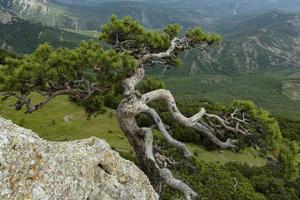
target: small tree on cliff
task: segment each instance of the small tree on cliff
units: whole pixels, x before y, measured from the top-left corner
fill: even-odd
[[[236,148],[236,140],[228,138],[225,142],[216,137],[228,133],[242,137],[252,136],[251,129],[246,128],[249,124],[242,109],[237,109],[228,114],[221,116],[207,113],[203,107],[199,112],[190,117],[186,117],[180,112],[170,91],[163,89],[154,90],[142,95],[135,87],[143,80],[146,66],[156,64],[163,66],[173,66],[179,64],[178,53],[194,48],[204,49],[220,42],[221,36],[204,32],[199,28],[189,29],[183,34],[179,25],[169,25],[159,31],[147,30],[138,22],[129,17],[122,19],[113,16],[110,21],[102,27],[101,40],[109,44],[111,48],[107,50],[103,49],[96,42],[84,42],[78,48],[71,50],[64,48],[54,49],[46,44],[39,47],[33,54],[25,55],[19,59],[7,59],[8,64],[0,68],[0,85],[5,99],[11,97],[16,99],[14,106],[17,111],[25,107],[27,113],[31,113],[41,108],[54,98],[60,95],[69,95],[84,105],[87,113],[101,112],[103,108],[103,97],[107,95],[123,95],[123,99],[117,109],[117,118],[120,126],[135,151],[141,169],[146,173],[158,193],[161,189],[163,183],[182,192],[186,199],[191,199],[197,195],[187,184],[173,177],[165,157],[158,152],[153,146],[153,134],[151,129],[147,127],[139,127],[135,117],[141,113],[147,113],[154,121],[156,126],[167,142],[182,151],[184,156],[191,158],[192,154],[188,149],[185,144],[175,139],[168,132],[158,113],[148,104],[157,100],[164,101],[175,121],[186,127],[193,128],[208,138],[221,149]],[[40,102],[31,99],[32,91],[39,94],[45,98]]]

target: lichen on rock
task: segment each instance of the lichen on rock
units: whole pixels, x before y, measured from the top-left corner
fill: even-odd
[[[106,142],[97,138],[92,138],[78,141],[68,142],[52,142],[44,140],[30,130],[15,125],[11,122],[0,117],[0,199],[31,199],[40,200],[55,199],[78,200],[82,199],[97,200],[102,200],[106,199],[111,200],[146,200],[159,199],[157,195],[146,176],[134,163],[121,158],[118,153],[112,150]]]

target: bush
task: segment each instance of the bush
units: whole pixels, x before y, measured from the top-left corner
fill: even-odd
[[[277,118],[279,122],[279,126],[280,126],[283,137],[287,138],[291,140],[293,140],[300,141],[300,121],[292,120],[278,116]]]
[[[265,195],[268,199],[273,200],[297,200],[298,198],[295,189],[293,188],[286,187],[284,179],[271,177],[266,175],[261,175],[251,178],[251,181],[256,191],[261,193]]]
[[[265,200],[266,198],[261,194],[256,192],[253,187],[250,181],[238,172],[234,171],[233,172],[228,170],[223,166],[213,163],[192,163],[188,165],[185,163],[179,166],[176,166],[176,171],[174,171],[174,174],[182,179],[191,186],[194,190],[199,195],[199,199],[229,200]],[[166,188],[161,198],[165,200],[178,199],[183,199],[180,193],[174,191]]]
[[[4,106],[3,102],[0,97],[0,112],[3,110]]]
[[[104,97],[104,104],[105,106],[113,109],[117,109],[118,106],[121,100],[121,97],[117,95],[109,94],[105,96]]]
[[[298,178],[299,177],[300,163],[300,148],[299,144],[295,141],[291,141],[287,139],[284,139],[283,142],[280,154],[280,160],[283,166],[284,171],[285,173],[284,174],[287,179],[293,180]]]

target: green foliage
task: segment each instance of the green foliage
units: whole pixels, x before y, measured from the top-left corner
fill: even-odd
[[[160,89],[164,89],[166,87],[164,83],[163,82],[151,77],[149,78],[148,78],[144,80],[143,81],[140,86],[139,89],[142,93],[146,93],[154,90]]]
[[[280,154],[280,159],[284,169],[285,174],[284,172],[285,177],[292,180],[296,179],[300,177],[300,143],[296,141],[291,141],[287,139],[284,139],[283,142]]]
[[[118,106],[122,99],[123,98],[119,95],[115,94],[116,95],[110,94],[108,94],[104,96],[104,104],[105,106],[113,109],[117,109]]]
[[[205,33],[200,27],[195,27],[197,28],[189,29],[188,30],[185,34],[186,37],[191,39],[193,44],[200,44],[204,42],[209,43],[207,44],[212,44],[216,42],[220,42],[222,39],[222,37],[220,35],[212,34]]]
[[[283,137],[287,138],[291,140],[293,140],[300,141],[300,121],[290,119],[278,116],[275,117],[278,119],[281,130]]]
[[[300,198],[299,187],[298,183],[300,179],[294,180],[289,180],[284,178],[285,174],[281,164],[277,162],[271,162],[267,165],[262,167],[251,167],[247,165],[242,165],[235,163],[230,163],[226,164],[226,168],[231,171],[236,171],[240,173],[250,181],[256,191],[264,195],[267,199],[274,200],[272,199],[283,200],[295,200]]]
[[[247,101],[236,101],[234,104],[235,107],[246,109],[257,121],[261,122],[264,128],[263,129],[265,133],[264,143],[266,143],[272,151],[273,155],[278,158],[279,157],[284,170],[284,176],[288,179],[296,179],[299,177],[300,163],[300,151],[299,142],[290,140],[282,137],[282,136],[278,121],[273,117],[271,117],[269,113],[265,110],[256,108],[253,102]]]
[[[300,179],[294,180],[289,180],[284,178],[285,172],[281,164],[276,161],[261,167],[252,167],[247,164],[232,163],[228,163],[225,165],[209,162],[200,162],[199,160],[191,159],[187,160],[178,156],[176,152],[172,147],[163,145],[164,153],[176,160],[178,164],[176,164],[172,170],[174,176],[188,183],[199,195],[199,199],[234,200],[241,200],[245,199],[254,200],[297,200],[300,196],[298,182],[299,184]],[[178,199],[183,199],[183,196],[179,192],[166,188],[161,198],[165,200]],[[158,143],[162,145],[164,143]]]
[[[6,59],[9,58],[14,57],[16,56],[2,49],[0,49],[0,66],[6,64]]]
[[[174,39],[173,38],[178,36],[181,31],[181,26],[177,24],[170,24],[172,25],[167,25],[163,30],[163,32],[167,34],[170,40]]]
[[[238,172],[234,171],[230,171],[223,166],[215,163],[201,163],[190,160],[177,165],[173,172],[177,178],[183,179],[186,182],[198,193],[199,197],[198,199],[230,200],[265,200],[266,198],[261,194],[255,191],[250,181]],[[170,189],[165,189],[165,190],[161,198],[165,200],[178,199],[183,199],[180,193],[178,193]]]
[[[265,136],[264,140],[269,147],[270,148],[275,151],[279,150],[281,146],[282,137],[279,125],[277,121],[274,117],[271,117],[268,111],[261,109],[257,108],[253,102],[249,101],[235,101],[233,105],[234,107],[243,109],[249,112],[250,115],[262,124],[264,128]]]
[[[116,88],[120,87],[120,83],[136,66],[135,60],[129,55],[125,53],[121,54],[113,50],[103,50],[98,43],[90,41],[84,42],[77,48],[72,50],[65,48],[61,48],[55,49],[47,44],[40,45],[33,54],[25,55],[21,58],[11,58],[7,60],[7,64],[0,69],[0,90],[20,93],[22,95],[28,96],[31,92],[48,93],[71,88],[75,88],[84,91],[88,91],[91,84],[97,85],[98,91],[95,95],[104,95],[109,93],[118,91]],[[103,104],[103,97],[94,97],[90,100],[86,100],[82,105],[85,105],[88,112],[94,111],[100,111]],[[81,97],[77,95],[76,99]]]
[[[130,50],[131,49],[139,49],[146,48],[154,52],[159,52],[167,49],[170,45],[169,35],[163,32],[151,31],[144,28],[139,22],[128,16],[122,19],[118,19],[116,16],[112,16],[109,23],[102,26],[102,30],[101,32],[100,39],[112,45],[116,45],[116,42],[123,43],[123,48]],[[174,31],[174,28],[169,28],[170,30]]]
[[[0,99],[0,113],[3,109],[4,105],[2,99]]]
[[[257,120],[262,123],[264,127],[265,137],[264,141],[273,151],[273,156],[279,157],[284,170],[284,176],[288,179],[296,179],[299,177],[300,163],[300,151],[299,142],[290,140],[282,137],[281,131],[278,122],[275,118],[270,116],[268,112],[264,110],[256,108],[253,102],[247,101],[238,101],[234,103],[234,106],[245,109]]]
[[[101,114],[105,113],[106,109],[104,107],[104,100],[103,96],[94,96],[90,98],[82,103],[81,103],[84,107],[88,117],[90,117],[90,115],[95,113],[97,110],[96,115],[100,113]]]
[[[116,16],[112,16],[109,23],[102,26],[102,31],[100,37],[100,39],[108,43],[109,44],[131,52],[137,57],[141,55],[143,51],[150,53],[158,53],[167,50],[170,46],[171,41],[173,38],[178,36],[181,30],[180,26],[176,24],[168,25],[161,30],[163,31],[156,31],[145,29],[139,22],[135,20],[131,17],[127,16],[122,19],[118,19]],[[200,44],[206,43],[210,45],[220,41],[221,37],[218,35],[207,33],[203,31],[198,27],[194,29],[189,29],[185,35],[190,41],[192,46]]]
[[[172,38],[179,35],[181,28],[178,24],[169,25],[159,31],[155,31],[144,28],[139,22],[128,16],[122,19],[112,16],[109,22],[102,27],[100,39],[111,45],[112,49],[106,50],[102,49],[98,43],[90,41],[81,43],[80,47],[74,49],[60,48],[56,49],[48,44],[40,45],[33,54],[24,55],[22,58],[14,58],[8,59],[7,64],[0,69],[0,90],[4,92],[9,92],[18,98],[15,105],[16,109],[20,109],[26,105],[29,113],[33,110],[38,109],[50,100],[58,95],[66,93],[74,97],[71,100],[80,102],[80,104],[85,106],[88,113],[95,111],[98,112],[103,112],[102,108],[104,104],[110,104],[108,101],[112,100],[111,96],[104,97],[110,94],[118,96],[121,92],[121,81],[130,75],[137,66],[136,58],[140,58],[142,55],[161,52],[169,49]],[[200,33],[200,28],[196,28],[187,33],[185,40],[180,41],[180,43],[186,43],[185,42],[197,44],[204,43],[211,44],[218,41],[219,37],[214,35],[203,32]],[[173,55],[164,58],[167,64],[179,66],[182,62],[177,57],[177,51],[181,51],[186,48],[185,44],[178,44],[185,48],[178,48]],[[30,95],[33,92],[37,92],[47,97],[43,102],[32,106]],[[145,86],[149,89],[161,88],[165,85],[149,79]],[[118,100],[115,100],[110,106],[115,107]]]
[[[215,165],[209,164],[201,176],[201,183],[204,183],[202,190],[202,195],[209,199],[220,199],[251,200],[265,200],[264,196],[258,193],[256,193],[253,187],[249,181],[244,177],[238,173],[233,171],[231,172],[227,170],[222,167]]]
[[[251,177],[251,181],[256,191],[261,193],[265,195],[267,199],[274,200],[297,200],[298,198],[296,194],[296,192],[294,188],[290,188],[285,186],[285,182],[284,179],[277,178],[271,177],[267,175],[259,175],[252,178]]]

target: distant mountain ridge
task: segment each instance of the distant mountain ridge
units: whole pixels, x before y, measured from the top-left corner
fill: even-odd
[[[16,16],[9,12],[0,8],[0,23],[3,24],[7,24],[12,23],[16,20]]]
[[[257,71],[275,70],[288,67],[300,67],[300,52],[299,48],[300,44],[300,20],[298,14],[289,14],[285,12],[279,11],[276,8],[280,6],[285,10],[290,11],[300,10],[300,2],[293,0],[213,0],[177,0],[163,1],[159,0],[123,1],[90,0],[86,1],[80,0],[22,0],[18,1],[10,0],[0,0],[1,7],[13,12],[25,19],[42,22],[44,24],[57,27],[79,30],[99,30],[101,24],[105,23],[113,13],[121,17],[129,15],[142,22],[143,25],[150,28],[160,28],[169,23],[178,23],[186,28],[199,25],[203,26],[205,30],[221,33],[224,37],[224,42],[220,48],[206,52],[193,51],[184,58],[186,65],[177,73],[189,75],[202,72],[219,73],[245,73]],[[16,44],[13,40],[0,41],[2,48],[9,49]],[[30,38],[34,42],[41,42],[46,40],[40,40],[36,34]],[[40,24],[37,29],[39,34],[45,27]],[[18,24],[14,23],[15,28],[18,26],[25,27],[24,22]],[[66,35],[63,31],[53,30],[54,32]],[[9,19],[2,14],[2,22]],[[70,38],[76,38],[81,39],[80,37],[74,35]],[[30,52],[23,49],[18,52]],[[62,35],[57,38],[67,38]],[[3,31],[5,25],[1,25]],[[6,34],[3,38],[9,38]],[[12,29],[5,29],[12,32]],[[19,44],[24,44],[21,40]],[[27,49],[33,49],[33,46]],[[59,42],[67,42],[63,40]],[[10,45],[11,41],[14,45]]]
[[[34,12],[37,12],[41,14],[47,14],[48,10],[47,0],[0,0],[0,3],[2,8],[11,9],[15,10],[18,14],[23,15],[28,15]]]
[[[191,75],[204,72],[213,73],[237,74],[244,73],[264,71],[271,71],[289,68],[296,68],[300,69],[300,15],[294,14],[290,14],[276,10],[241,22],[234,26],[220,30],[221,34],[223,35],[224,39],[220,47],[207,51],[193,51],[185,56],[184,57],[184,67],[176,71],[168,70],[164,71],[165,74]]]
[[[178,22],[185,26],[200,24],[205,27],[210,28],[226,17],[236,17],[261,14],[276,8],[286,11],[300,12],[300,2],[296,0],[209,0],[132,0],[134,1],[127,0],[0,0],[0,7],[9,9],[22,18],[40,22],[46,25],[59,27],[61,28],[99,30],[101,24],[108,19],[108,15],[115,14],[121,16],[128,15],[132,15],[143,22],[147,22],[143,24],[150,27],[156,27],[161,24],[158,22],[169,23]]]

